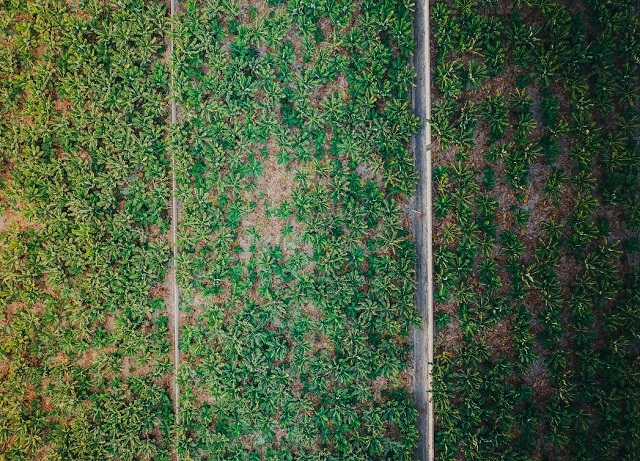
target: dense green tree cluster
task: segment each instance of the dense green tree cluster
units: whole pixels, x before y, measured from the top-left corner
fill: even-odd
[[[640,125],[637,110],[640,24],[630,1],[537,1],[507,2],[458,0],[433,4],[434,80],[437,88],[433,124],[439,149],[435,175],[436,250],[435,255],[437,316],[440,332],[436,349],[434,394],[438,427],[436,442],[440,459],[527,459],[635,460],[640,456],[638,330],[639,323],[637,250],[640,158],[636,138]]]
[[[172,412],[168,394],[169,344],[164,302],[159,291],[168,260],[166,205],[168,200],[166,147],[167,71],[160,61],[164,48],[165,7],[159,3],[86,1],[80,2],[48,1],[5,1],[0,7],[0,200],[2,215],[0,234],[0,458],[5,460],[134,459],[169,459],[168,425]]]
[[[411,3],[398,2],[314,2],[296,1],[248,6],[239,2],[187,2],[175,26],[175,71],[181,123],[174,133],[182,209],[179,271],[185,314],[182,342],[183,364],[180,371],[182,435],[179,451],[182,459],[315,460],[411,459],[417,438],[416,415],[407,386],[406,371],[410,354],[409,330],[417,321],[413,305],[414,251],[402,205],[414,189],[413,161],[406,146],[418,123],[407,107],[413,73],[407,63],[412,50]]]

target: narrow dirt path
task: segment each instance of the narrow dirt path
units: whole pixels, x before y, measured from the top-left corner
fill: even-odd
[[[629,260],[631,265],[634,269],[640,267],[640,252],[636,252],[630,254]],[[633,13],[636,15],[640,15],[640,0],[636,0],[634,7]],[[637,130],[636,137],[636,141],[638,149],[640,149],[640,129]],[[636,80],[636,88],[640,90],[640,70],[639,68]],[[639,114],[640,112],[640,98],[636,102],[636,108]],[[636,233],[636,237],[640,238],[640,233]]]
[[[422,319],[422,329],[414,329],[413,339],[414,343],[414,382],[413,394],[419,413],[418,425],[420,433],[420,437],[415,459],[422,461],[430,461],[434,459],[434,430],[433,403],[429,394],[431,390],[431,372],[433,360],[433,278],[432,245],[432,204],[431,129],[429,122],[431,109],[430,88],[429,15],[429,4],[427,0],[417,2],[414,20],[414,30],[416,45],[416,51],[414,57],[414,65],[417,75],[412,100],[413,111],[424,124],[414,137],[412,146],[419,178],[415,199],[413,225],[417,256],[416,279],[417,277],[416,304]]]
[[[179,397],[180,393],[178,381],[179,361],[180,363],[179,342],[180,317],[179,314],[179,290],[176,275],[176,266],[178,254],[177,246],[178,224],[178,208],[175,153],[172,151],[171,160],[171,174],[172,178],[171,193],[171,242],[172,252],[171,275],[171,304],[172,318],[170,323],[172,328],[171,332],[173,348],[173,387],[172,398],[173,402],[176,428],[179,426]],[[170,85],[169,94],[171,102],[171,125],[174,126],[177,122],[177,104],[175,96],[173,93],[174,79],[174,71],[170,67]],[[170,14],[172,19],[176,16],[177,0],[170,0]],[[168,54],[170,64],[173,53],[173,41],[170,37]],[[179,457],[174,445],[173,458],[178,461]],[[173,33],[174,27],[173,22],[171,25],[171,32]]]

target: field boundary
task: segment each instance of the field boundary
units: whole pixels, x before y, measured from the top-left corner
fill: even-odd
[[[180,423],[179,414],[179,398],[180,392],[178,380],[179,364],[180,360],[179,347],[179,330],[180,326],[179,305],[179,291],[176,274],[176,269],[178,254],[177,246],[178,224],[178,210],[176,168],[175,150],[172,149],[171,158],[171,201],[170,205],[171,211],[171,249],[172,253],[171,270],[171,302],[172,320],[173,352],[173,405],[176,429],[178,428]],[[175,80],[175,72],[173,68],[172,61],[174,47],[172,37],[169,37],[168,43],[169,69],[169,95],[171,107],[170,111],[171,127],[173,129],[177,123],[177,103],[173,89]],[[174,29],[173,20],[176,14],[177,6],[177,0],[169,0],[171,21],[170,30],[173,35]],[[173,450],[173,456],[176,461],[180,460],[174,443]]]
[[[416,274],[416,306],[422,321],[422,328],[413,328],[413,370],[414,374],[413,393],[418,413],[418,427],[420,435],[415,458],[420,461],[434,461],[434,419],[433,402],[430,396],[432,387],[433,341],[434,334],[433,317],[433,265],[432,242],[432,176],[431,153],[431,129],[429,121],[431,115],[430,80],[429,0],[417,1],[414,17],[414,32],[416,47],[413,62],[416,73],[415,86],[412,92],[412,111],[422,121],[422,126],[412,139],[412,148],[419,180],[417,185],[414,205],[413,230],[417,253]]]
[[[640,253],[636,252],[630,254],[629,259],[632,269],[637,269],[640,265]],[[632,12],[633,15],[640,17],[640,0],[636,0]],[[636,77],[636,89],[640,91],[640,69],[639,67]],[[636,143],[637,149],[640,149],[640,127],[636,133]],[[636,102],[636,109],[640,115],[640,98]],[[636,232],[635,236],[640,238],[640,233]]]

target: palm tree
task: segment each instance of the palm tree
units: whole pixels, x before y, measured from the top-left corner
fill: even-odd
[[[475,60],[471,60],[468,64],[468,66],[465,70],[464,76],[465,84],[465,88],[467,91],[471,90],[475,90],[481,88],[484,82],[489,76],[489,71],[486,65],[482,64]]]
[[[508,125],[508,109],[502,95],[498,94],[489,97],[481,104],[481,111],[489,128],[489,135],[488,144],[491,144],[501,139],[505,136]]]

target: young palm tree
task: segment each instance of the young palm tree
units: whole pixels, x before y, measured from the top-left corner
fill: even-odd
[[[508,125],[508,109],[505,101],[501,94],[497,94],[487,98],[481,105],[481,112],[489,128],[489,136],[488,143],[491,144],[503,138],[506,133]]]

